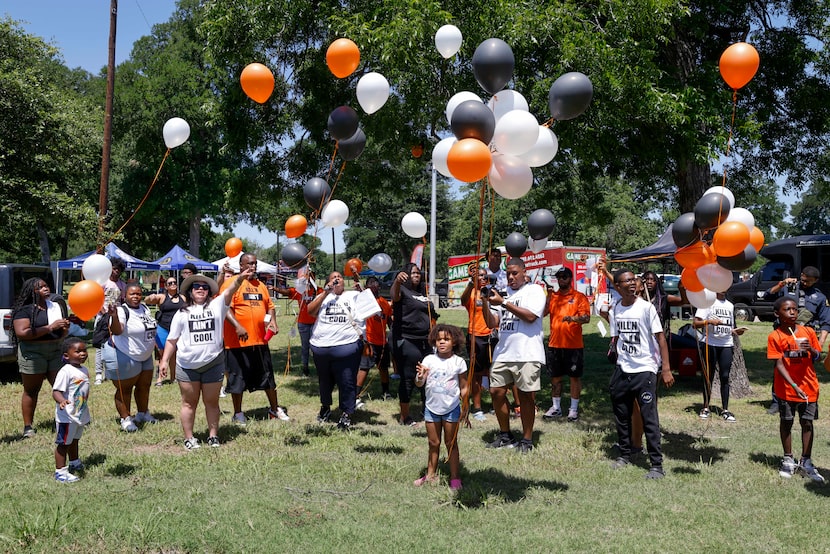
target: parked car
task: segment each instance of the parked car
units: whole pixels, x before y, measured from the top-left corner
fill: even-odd
[[[33,277],[39,277],[45,280],[53,290],[53,279],[51,270],[48,266],[21,264],[0,264],[0,317],[2,317],[2,332],[0,332],[0,363],[12,363],[16,366],[17,355],[16,347],[12,342],[13,327],[11,309],[25,281]]]

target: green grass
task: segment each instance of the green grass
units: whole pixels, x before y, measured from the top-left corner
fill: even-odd
[[[731,403],[739,422],[701,421],[696,414],[701,404],[700,379],[681,378],[672,390],[660,389],[660,410],[667,477],[658,483],[645,481],[646,463],[614,472],[609,468],[615,436],[606,388],[611,368],[604,356],[608,342],[587,325],[586,372],[580,423],[536,421],[536,449],[530,455],[484,449],[496,430],[494,418],[459,432],[464,490],[453,496],[446,485],[447,469],[442,463],[442,485],[415,489],[411,484],[425,469],[427,449],[425,431],[396,425],[397,402],[370,401],[348,434],[312,422],[319,407],[315,380],[300,376],[298,339],[291,339],[292,373],[284,376],[291,316],[280,317],[281,332],[273,342],[280,403],[289,406],[290,423],[266,420],[264,393],[246,394],[244,406],[251,421],[244,430],[230,424],[231,398],[222,399],[221,448],[185,452],[178,417],[180,397],[174,384],[151,390],[151,410],[161,422],[129,435],[118,430],[109,382],[93,389],[90,403],[94,420],[79,444],[87,470],[82,482],[66,486],[53,482],[53,403],[44,387],[36,416],[37,437],[20,440],[19,382],[0,386],[0,551],[123,552],[343,552],[425,551],[429,552],[658,551],[676,552],[823,551],[829,544],[817,510],[830,488],[796,477],[786,481],[776,474],[781,453],[776,418],[765,414],[772,374],[764,353],[769,324],[751,324],[743,342],[755,394]],[[814,458],[819,468],[830,467],[830,430],[824,418],[817,422]],[[463,325],[466,312],[443,309],[441,321]],[[206,424],[201,406],[196,421],[197,436],[205,439]],[[548,383],[537,398],[543,410],[549,406]],[[376,398],[380,390],[375,371],[370,393]]]

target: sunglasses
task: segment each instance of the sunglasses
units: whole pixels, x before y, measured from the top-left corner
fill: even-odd
[[[198,282],[191,284],[191,288],[194,290],[209,290],[210,286],[206,283]]]
[[[168,281],[167,280],[166,285],[170,286],[171,285],[175,285],[177,284],[176,281]]]

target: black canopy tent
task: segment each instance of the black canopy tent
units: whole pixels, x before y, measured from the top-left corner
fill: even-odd
[[[672,237],[672,230],[673,224],[670,224],[661,237],[654,243],[646,247],[631,252],[625,253],[609,254],[609,260],[617,262],[637,262],[644,263],[654,261],[661,261],[665,264],[670,262],[676,250],[676,246]]]

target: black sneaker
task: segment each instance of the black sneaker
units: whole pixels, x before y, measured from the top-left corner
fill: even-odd
[[[518,452],[523,453],[528,453],[532,451],[534,447],[533,446],[532,440],[522,438],[516,445],[515,448]]]
[[[217,448],[220,446],[220,441],[218,437],[216,436],[210,436],[207,440],[208,447]]]
[[[303,376],[307,377],[310,376],[309,366],[303,366],[302,371]]]
[[[326,406],[321,406],[320,411],[316,419],[318,423],[323,423],[328,422],[331,414],[330,408]]]
[[[516,446],[517,442],[510,431],[505,433],[500,433],[494,441],[486,445],[487,448],[492,448],[496,449],[501,448],[512,448]]]
[[[652,466],[648,472],[645,476],[646,479],[662,479],[665,475],[663,468],[659,466]]]
[[[343,413],[341,416],[337,426],[340,429],[347,431],[351,428],[351,420],[349,414]]]

